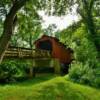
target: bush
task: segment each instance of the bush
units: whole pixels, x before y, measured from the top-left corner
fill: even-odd
[[[22,79],[22,78],[25,79],[27,78],[27,73],[29,73],[29,64],[28,63],[24,61],[23,63],[23,61],[13,60],[5,60],[7,61],[3,61],[0,65],[0,83],[13,82],[17,80]]]
[[[21,61],[17,60],[19,61],[15,61],[17,67],[17,69],[18,67],[20,72],[19,77],[25,77],[28,72],[29,74],[29,70],[30,64],[29,64],[25,61]]]
[[[79,64],[73,64],[70,70],[69,71],[69,76],[70,80],[71,80],[78,83],[85,84],[95,87],[99,87],[100,89],[100,67],[97,66],[95,69],[92,69],[91,66],[90,68],[88,63],[84,65],[81,63],[77,63]]]
[[[14,77],[18,74],[19,71],[17,67],[16,66],[15,62],[11,61],[7,62],[3,62],[1,65],[0,63],[0,81],[2,82],[6,82],[15,81]]]

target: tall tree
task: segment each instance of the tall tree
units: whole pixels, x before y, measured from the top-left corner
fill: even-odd
[[[9,43],[9,39],[10,40],[14,30],[16,23],[17,19],[17,15],[16,14],[21,7],[27,2],[25,1],[29,1],[27,0],[12,0],[12,6],[9,11],[9,12],[6,16],[4,23],[4,27],[3,25],[4,28],[2,36],[0,38],[0,63],[2,60],[6,49],[7,49]],[[1,0],[0,2],[1,4]]]
[[[54,14],[61,15],[62,15],[62,12],[64,14],[69,11],[71,11],[74,6],[76,5],[77,7],[77,14],[79,14],[80,15],[88,30],[91,35],[90,37],[92,37],[92,39],[94,42],[96,46],[95,38],[94,38],[96,35],[96,30],[94,22],[94,17],[93,19],[94,15],[94,9],[97,14],[100,9],[99,4],[100,6],[100,0],[52,0],[55,1],[54,5],[54,9],[52,13]]]

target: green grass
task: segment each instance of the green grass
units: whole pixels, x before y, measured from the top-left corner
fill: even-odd
[[[43,77],[38,77],[31,80],[28,80],[24,82],[12,84],[4,85],[0,85],[0,100],[100,100],[100,90],[95,89],[90,87],[77,84],[71,82],[66,80],[66,77],[57,77],[50,75],[46,75],[45,77],[41,76]]]

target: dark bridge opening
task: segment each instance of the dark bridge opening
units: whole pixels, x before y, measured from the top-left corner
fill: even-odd
[[[38,47],[39,45],[39,48],[43,50],[47,50],[52,51],[52,43],[48,40],[44,40],[46,41],[40,41]]]

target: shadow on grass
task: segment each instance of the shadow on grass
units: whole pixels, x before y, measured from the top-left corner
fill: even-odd
[[[52,79],[57,76],[53,74],[43,74],[45,75],[40,75],[32,78],[30,79],[24,79],[26,80],[23,79],[17,82],[9,84],[11,85],[15,85],[24,86],[28,86],[38,84],[42,82],[44,82]]]

